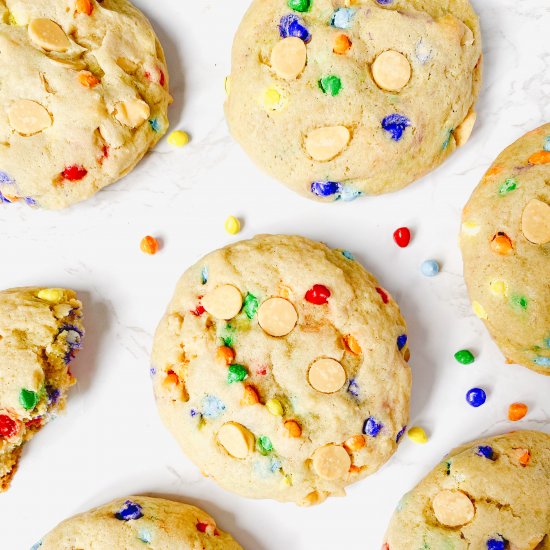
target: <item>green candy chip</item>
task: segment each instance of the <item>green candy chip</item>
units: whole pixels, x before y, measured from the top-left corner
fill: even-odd
[[[247,293],[244,299],[244,311],[248,319],[252,320],[256,314],[259,304],[258,300],[252,293]]]
[[[302,13],[309,11],[311,7],[311,0],[288,0],[287,4],[289,8],[295,11]]]
[[[518,183],[518,181],[514,178],[509,178],[504,181],[499,188],[498,193],[500,196],[504,196],[513,191],[517,189]]]
[[[38,402],[38,394],[32,390],[22,389],[19,396],[19,400],[21,404],[25,410],[30,410],[34,409]]]
[[[456,360],[460,363],[464,365],[468,365],[474,362],[475,360],[474,356],[471,351],[465,349],[457,352],[456,352],[454,356]]]
[[[227,381],[229,384],[237,382],[241,382],[247,378],[248,374],[247,369],[243,365],[237,364],[230,365],[228,370]]]
[[[258,450],[262,455],[266,455],[273,451],[273,445],[269,437],[265,436],[260,436],[257,441],[257,446]]]
[[[324,93],[333,96],[337,96],[342,88],[342,83],[340,78],[334,75],[322,77],[319,81],[319,86]]]

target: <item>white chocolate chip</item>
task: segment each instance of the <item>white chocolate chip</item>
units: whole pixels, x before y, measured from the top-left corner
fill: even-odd
[[[30,22],[28,28],[28,34],[33,43],[47,51],[66,52],[71,44],[67,36],[61,27],[56,23],[49,19],[39,18],[41,19],[35,19]]]
[[[306,137],[304,143],[307,152],[313,159],[321,162],[331,160],[340,154],[347,146],[350,140],[350,131],[344,126],[331,126],[316,129],[310,132]]]
[[[407,58],[399,52],[392,50],[388,50],[378,55],[372,66],[372,76],[378,86],[382,89],[387,91],[398,92],[408,83],[411,77],[411,66]]]
[[[136,128],[142,124],[146,120],[147,120],[150,114],[150,107],[146,102],[140,99],[136,99],[132,100],[122,101],[116,104],[114,116],[120,123],[131,128]]]
[[[329,358],[319,358],[310,367],[308,373],[308,382],[317,391],[328,394],[333,393],[339,390],[344,386],[346,379],[346,374],[342,365],[336,360]]]
[[[277,337],[285,336],[293,330],[298,320],[298,316],[293,304],[284,298],[275,297],[269,299],[262,303],[258,310],[258,321],[261,328],[269,335]]]
[[[300,39],[296,37],[289,37],[278,42],[272,51],[270,60],[271,66],[275,73],[281,78],[288,80],[294,80],[301,74],[305,67],[307,56],[307,51],[305,43]]]
[[[254,450],[255,438],[253,434],[246,428],[240,424],[235,422],[227,422],[222,426],[218,432],[217,437],[219,443],[233,458],[244,459]]]
[[[35,101],[27,100],[18,100],[11,105],[8,111],[8,116],[9,122],[13,129],[24,136],[31,136],[40,132],[48,128],[52,125],[52,119],[48,111],[41,105]]]
[[[457,146],[463,146],[469,139],[472,133],[477,117],[476,111],[470,110],[468,114],[461,124],[455,129],[453,133]]]
[[[550,242],[550,205],[537,199],[531,199],[523,211],[521,225],[522,232],[526,239],[532,243],[541,245]]]
[[[351,464],[351,458],[343,446],[330,444],[319,448],[314,453],[312,459],[313,468],[316,474],[323,479],[331,481],[344,478],[348,474]]]
[[[214,317],[218,319],[228,320],[238,315],[242,307],[242,294],[235,286],[227,284],[216,288],[203,297],[202,304],[205,310]]]
[[[473,520],[475,513],[475,509],[474,505],[468,496],[463,492],[456,490],[443,490],[436,495],[432,502],[433,511],[438,521],[443,525],[450,527],[457,527],[465,525]]]

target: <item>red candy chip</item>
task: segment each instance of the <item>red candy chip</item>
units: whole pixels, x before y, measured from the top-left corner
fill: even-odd
[[[205,532],[208,526],[208,524],[200,522],[196,524],[197,530],[203,533]]]
[[[0,417],[0,437],[9,438],[15,436],[18,432],[19,428],[17,422],[9,416],[2,414]]]
[[[316,305],[323,305],[328,303],[328,298],[332,295],[329,289],[323,285],[316,284],[310,289],[306,292],[305,296],[305,300]]]
[[[67,180],[72,181],[78,181],[82,179],[87,175],[88,171],[82,166],[73,165],[65,168],[62,173],[62,177]]]
[[[42,425],[42,417],[38,417],[25,422],[25,426],[30,429],[37,429],[41,427]]]
[[[376,290],[381,297],[384,304],[388,304],[389,300],[388,294],[381,288],[378,288],[377,286]]]
[[[410,242],[411,238],[411,232],[407,227],[403,227],[396,230],[393,235],[394,239],[396,243],[399,247],[403,248],[407,247]]]
[[[160,73],[159,84],[164,87],[165,83],[165,76],[164,72],[160,69],[159,68]]]
[[[191,313],[196,316],[201,316],[204,312],[205,314],[205,310],[203,306],[199,304],[195,309],[196,310],[191,310]]]

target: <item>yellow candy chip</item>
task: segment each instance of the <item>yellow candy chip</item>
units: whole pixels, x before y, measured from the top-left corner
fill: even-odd
[[[505,281],[501,280],[495,280],[490,283],[490,289],[491,293],[495,296],[504,298],[508,297],[508,285]]]
[[[189,136],[185,131],[177,130],[170,133],[167,139],[169,144],[175,147],[183,147],[189,143]]]
[[[420,427],[413,427],[409,429],[408,434],[407,434],[410,440],[418,444],[424,444],[428,442],[428,437],[424,429]]]
[[[265,110],[276,111],[282,109],[286,103],[286,99],[282,92],[273,87],[270,87],[265,90],[261,98],[261,104]]]
[[[224,82],[224,87],[226,95],[228,96],[230,95],[231,87],[231,78],[230,76],[226,76]]]
[[[284,475],[282,480],[283,484],[284,485],[289,487],[292,486],[292,480],[290,475]]]
[[[480,231],[480,225],[475,222],[471,221],[466,221],[462,223],[462,232],[467,235],[472,236],[473,236],[477,235]]]
[[[50,289],[43,289],[38,292],[37,296],[39,299],[54,303],[60,302],[65,298],[65,294],[63,289],[58,289],[52,288]]]
[[[241,226],[240,222],[237,217],[231,216],[230,216],[226,219],[225,224],[225,229],[229,234],[234,235],[238,234],[240,232]]]
[[[485,309],[479,302],[475,301],[472,303],[472,307],[473,311],[478,318],[483,319],[487,319],[488,317]]]
[[[268,400],[265,406],[272,415],[277,416],[283,416],[284,413],[284,409],[280,401],[276,399],[272,399]]]

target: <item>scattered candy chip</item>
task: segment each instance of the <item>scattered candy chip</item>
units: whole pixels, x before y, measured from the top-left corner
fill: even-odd
[[[15,436],[19,431],[19,425],[14,419],[9,416],[5,414],[0,414],[0,438],[10,438]]]
[[[325,285],[316,284],[306,292],[305,297],[306,301],[316,305],[323,305],[328,303],[328,299],[331,295],[330,291]]]
[[[332,16],[331,21],[331,25],[336,28],[343,29],[348,29],[352,27],[352,20],[356,12],[354,8],[343,7],[335,10]]]
[[[311,35],[300,19],[300,18],[293,14],[287,14],[280,19],[279,30],[281,38],[296,37],[307,43],[311,40]]]
[[[495,280],[490,283],[490,290],[493,295],[499,297],[504,298],[508,297],[508,285],[505,281],[501,280]]]
[[[331,481],[344,478],[348,473],[351,463],[351,458],[343,446],[329,444],[323,447],[318,448],[314,453],[312,457],[312,465],[316,474],[323,479]]]
[[[301,12],[308,12],[311,6],[311,0],[288,0],[287,4],[289,8],[293,9],[294,11]]]
[[[127,500],[118,512],[115,513],[116,519],[123,521],[137,520],[143,517],[142,508],[140,504]]]
[[[407,117],[401,114],[395,113],[384,118],[381,123],[382,128],[389,134],[392,140],[397,142],[400,141],[407,127],[411,126],[411,122]]]
[[[37,404],[39,399],[38,394],[34,391],[23,388],[20,392],[19,397],[19,401],[25,410],[30,410],[34,409]]]
[[[245,406],[249,406],[254,405],[259,403],[260,401],[257,390],[251,385],[247,385],[244,389],[243,397],[241,400],[241,405]]]
[[[239,423],[233,422],[227,422],[219,429],[217,436],[218,441],[223,448],[233,457],[239,459],[243,459],[253,452],[255,443],[255,437],[249,430]]]
[[[273,297],[263,302],[260,306],[257,313],[258,321],[261,328],[269,335],[277,337],[285,336],[293,330],[297,322],[298,318],[297,312],[291,302],[283,298],[277,297]]]
[[[416,443],[420,444],[424,444],[428,442],[428,437],[424,429],[420,427],[413,427],[408,430],[407,435],[410,440]]]
[[[306,65],[307,53],[306,45],[300,38],[294,37],[288,37],[278,42],[272,50],[270,61],[273,71],[281,78],[288,80],[294,80],[302,73]]]
[[[283,406],[279,400],[275,399],[271,399],[267,401],[265,405],[268,410],[272,415],[277,416],[283,416],[284,412],[284,410]]]
[[[342,85],[341,79],[335,75],[331,75],[323,77],[319,80],[319,86],[324,93],[333,96],[337,96],[340,92]]]
[[[307,153],[315,160],[322,162],[332,160],[342,152],[348,145],[351,136],[349,130],[344,126],[331,126],[316,129],[312,131],[305,137],[304,144]]]
[[[454,355],[455,359],[460,363],[464,365],[468,365],[474,362],[475,358],[471,351],[466,349],[465,349],[457,351]]]
[[[33,43],[47,51],[64,52],[68,50],[70,45],[70,42],[67,36],[61,27],[56,23],[49,19],[39,18],[41,19],[35,19],[30,22],[28,28],[28,34]]]
[[[239,233],[241,229],[241,225],[239,219],[234,216],[229,216],[226,220],[224,225],[225,227],[226,232],[232,235],[235,235]]]
[[[469,236],[473,236],[477,235],[480,231],[480,225],[475,222],[471,221],[466,221],[462,223],[462,232],[467,235]]]
[[[477,119],[477,115],[475,111],[470,110],[463,122],[455,129],[453,133],[457,146],[460,147],[466,144],[470,137],[472,133],[475,123]]]
[[[394,240],[399,247],[404,248],[408,246],[410,242],[411,238],[411,234],[410,230],[406,227],[401,227],[396,230],[393,235]]]
[[[169,134],[167,140],[170,145],[175,147],[179,147],[179,148],[183,147],[189,143],[189,136],[186,132],[179,130],[175,130]]]
[[[270,87],[265,90],[260,100],[260,102],[263,108],[268,111],[276,111],[280,110],[285,106],[287,101],[286,96],[282,91],[273,87]]]
[[[88,88],[92,88],[96,86],[100,83],[100,79],[98,78],[89,71],[83,70],[78,73],[78,79],[81,85]]]
[[[116,103],[114,115],[119,122],[124,125],[131,128],[137,128],[150,117],[150,107],[146,102],[140,99],[134,99]]]
[[[289,437],[296,438],[300,437],[302,433],[302,429],[300,425],[297,421],[293,420],[289,420],[285,421],[284,426],[288,433]]]
[[[219,319],[228,320],[236,316],[241,310],[243,301],[241,292],[233,285],[226,284],[218,287],[203,297],[202,301],[202,305],[206,311],[214,317]]]
[[[513,253],[513,245],[511,239],[503,232],[499,232],[494,235],[491,241],[490,246],[493,253],[500,255],[509,255]]]
[[[347,349],[351,352],[356,355],[360,355],[362,352],[362,350],[356,338],[351,335],[346,335],[344,338],[344,342]]]
[[[308,371],[308,382],[314,389],[322,393],[330,394],[339,391],[344,385],[346,381],[346,373],[342,365],[334,359],[328,358],[319,358],[313,362]]]
[[[450,527],[457,527],[465,525],[471,522],[475,514],[475,509],[474,505],[468,496],[464,493],[460,491],[448,490],[443,490],[436,495],[432,502],[432,507],[437,520],[443,525]]]
[[[529,463],[531,458],[531,454],[528,449],[520,448],[514,448],[507,453],[510,458],[514,461],[519,463],[522,467],[526,467]]]
[[[34,101],[24,99],[15,101],[8,109],[8,116],[9,122],[12,128],[23,136],[31,136],[43,131],[52,125],[52,119],[48,111],[40,104]]]
[[[507,545],[507,541],[500,537],[496,539],[494,538],[487,540],[486,545],[487,550],[505,550]]]
[[[145,236],[140,243],[140,247],[141,251],[147,254],[153,255],[157,253],[159,248],[158,241],[154,237],[150,236]]]
[[[91,0],[76,0],[75,6],[78,13],[81,13],[87,15],[91,15],[93,11],[93,6]]]
[[[494,451],[492,447],[487,445],[483,445],[485,446],[479,446],[476,451],[476,455],[483,457],[490,460],[495,460],[495,455]]]
[[[483,389],[479,388],[472,388],[467,392],[466,397],[467,402],[473,407],[477,408],[483,405],[486,401],[486,393]]]
[[[247,369],[243,365],[237,364],[231,364],[228,369],[227,378],[227,382],[230,384],[238,382],[242,382],[244,380],[248,377],[248,373]]]
[[[371,416],[364,422],[363,429],[363,433],[371,437],[377,437],[380,433],[383,427],[383,424]]]
[[[47,301],[53,303],[57,303],[62,301],[65,297],[65,293],[63,289],[50,288],[52,289],[43,289],[37,292],[37,296],[39,299]]]
[[[474,313],[478,318],[487,320],[488,316],[485,309],[479,302],[475,301],[472,304],[472,308]]]
[[[402,53],[392,50],[387,50],[378,55],[371,67],[372,71],[373,79],[380,88],[387,91],[397,92],[407,85],[411,77],[411,66],[408,60]]]
[[[235,354],[234,350],[230,347],[226,346],[219,346],[216,353],[216,358],[221,361],[225,364],[228,365],[232,364],[235,358]]]
[[[433,277],[437,275],[440,271],[440,267],[437,261],[433,260],[427,260],[422,263],[421,268],[421,273],[427,277]]]
[[[537,199],[531,199],[524,209],[522,215],[521,228],[522,232],[526,239],[532,243],[543,245],[550,242],[550,205]]]
[[[352,45],[352,41],[347,35],[343,33],[338,33],[334,39],[333,52],[339,55],[343,55],[349,51]]]
[[[528,406],[523,403],[514,403],[509,406],[508,415],[508,419],[512,421],[518,421],[525,417],[528,411]]]
[[[357,435],[349,438],[344,442],[344,446],[348,452],[354,452],[359,450],[364,447],[365,447],[366,443],[365,437],[362,435]]]
[[[550,163],[550,152],[543,150],[532,155],[528,160],[529,163],[533,165],[540,165]]]

